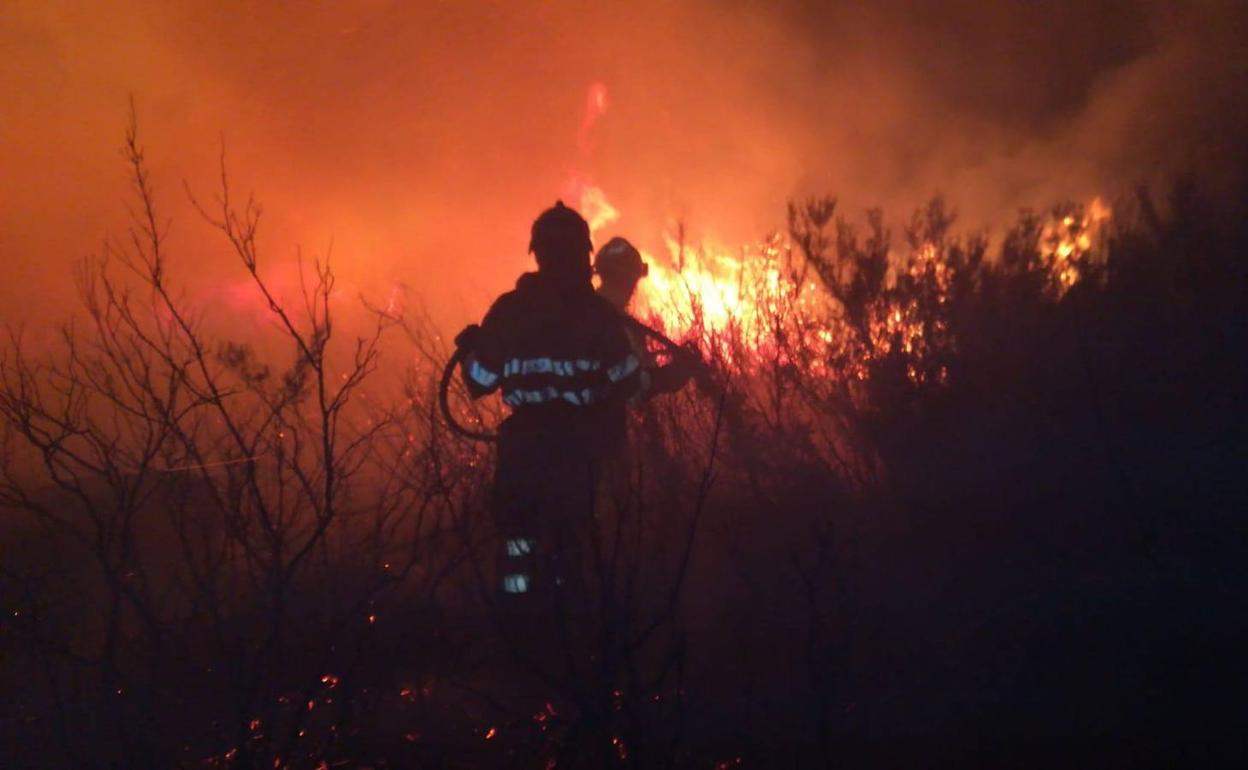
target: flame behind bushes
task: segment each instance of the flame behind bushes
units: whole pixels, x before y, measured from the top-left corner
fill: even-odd
[[[769,362],[801,368],[806,376],[844,383],[865,381],[884,358],[901,359],[907,378],[915,385],[944,384],[950,374],[945,359],[957,349],[948,317],[955,292],[973,290],[980,272],[1000,268],[984,261],[988,246],[985,236],[957,239],[949,233],[957,217],[937,198],[914,214],[906,228],[906,248],[894,249],[880,211],[867,214],[869,236],[860,240],[854,226],[844,218],[835,221],[835,236],[830,232],[837,201],[829,198],[791,206],[787,237],[775,233],[760,243],[731,250],[709,240],[690,244],[681,230],[664,238],[666,253],[660,257],[642,250],[650,272],[640,285],[634,311],[672,337],[699,343],[709,356],[738,374],[748,374]],[[1059,301],[1080,280],[1091,274],[1103,256],[1104,233],[1112,212],[1098,197],[1086,205],[1061,204],[1042,219],[1025,212],[1010,239],[1027,241],[1028,263],[1019,267],[1040,283],[1050,301]],[[580,198],[595,231],[619,217],[601,189],[588,185]]]

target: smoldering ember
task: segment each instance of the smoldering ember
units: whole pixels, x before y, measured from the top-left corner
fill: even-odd
[[[1028,2],[394,2],[20,1],[0,4],[0,265],[0,768],[400,768],[1213,767],[1248,757],[1248,527],[1246,523],[1248,9],[1230,0]]]

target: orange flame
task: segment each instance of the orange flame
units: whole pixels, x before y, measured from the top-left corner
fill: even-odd
[[[585,184],[579,196],[579,211],[589,224],[592,233],[613,222],[619,218],[619,212],[609,201],[601,189],[593,185]]]
[[[593,127],[602,116],[606,114],[609,104],[606,84],[599,82],[594,82],[588,89],[585,109],[577,139],[578,148],[582,156],[587,156],[591,154],[593,149],[592,136]]]
[[[927,242],[890,268],[891,282],[905,280],[919,292],[887,293],[869,304],[864,329],[858,331],[847,324],[828,292],[809,277],[787,241],[777,236],[759,245],[731,251],[708,240],[691,244],[681,237],[665,236],[666,253],[659,256],[642,249],[642,255],[649,267],[648,277],[639,283],[632,312],[676,339],[699,341],[704,351],[743,371],[762,365],[798,365],[818,377],[854,381],[867,380],[874,360],[900,355],[908,379],[915,384],[945,384],[949,375],[938,354],[954,349],[946,307],[950,301],[956,272],[943,249]],[[1054,217],[1042,230],[1038,249],[1051,294],[1057,300],[1087,273],[1112,213],[1098,197],[1087,205]],[[598,230],[621,216],[601,188],[585,183],[579,199],[596,241]]]
[[[1066,213],[1057,213],[1046,223],[1041,232],[1039,248],[1041,264],[1048,277],[1047,288],[1051,296],[1059,299],[1085,275],[1100,243],[1104,225],[1112,218],[1112,210],[1097,196],[1085,207],[1078,207]]]

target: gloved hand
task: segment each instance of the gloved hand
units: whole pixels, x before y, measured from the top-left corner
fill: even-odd
[[[680,358],[684,359],[696,365],[705,365],[699,348],[695,342],[691,341],[687,341],[680,345]]]
[[[696,344],[690,341],[671,351],[672,355],[669,363],[661,367],[653,373],[652,391],[656,393],[670,393],[680,389],[692,378],[701,378],[706,375],[708,369]]]
[[[684,343],[681,348],[688,351],[688,355],[682,356],[684,360],[685,370],[689,372],[687,379],[693,379],[700,389],[709,392],[716,392],[719,388],[715,381],[715,371],[713,367],[702,355],[696,344],[691,341]]]
[[[481,328],[478,324],[470,324],[458,333],[454,339],[455,344],[457,348],[471,351],[475,349],[480,336]]]

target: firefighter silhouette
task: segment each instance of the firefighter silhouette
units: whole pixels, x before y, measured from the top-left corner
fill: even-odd
[[[608,300],[619,313],[626,314],[639,282],[649,274],[649,266],[645,263],[636,247],[623,237],[613,237],[596,253],[594,260],[594,270],[600,278],[599,295]],[[668,363],[660,366],[654,357],[647,352],[645,336],[633,325],[628,329],[634,352],[642,366],[642,387],[640,393],[643,397],[679,391],[704,366],[699,351],[693,346],[667,351],[671,357]]]
[[[560,201],[533,222],[530,246],[539,270],[521,275],[514,289],[497,298],[479,326],[471,324],[456,339],[457,346],[468,351],[460,371],[473,398],[499,391],[512,412],[500,425],[491,510],[500,539],[498,589],[504,597],[561,595],[574,598],[585,577],[585,529],[610,495],[612,459],[620,455],[625,437],[626,403],[642,391],[641,364],[620,312],[593,288],[590,258],[592,247],[587,221]]]

